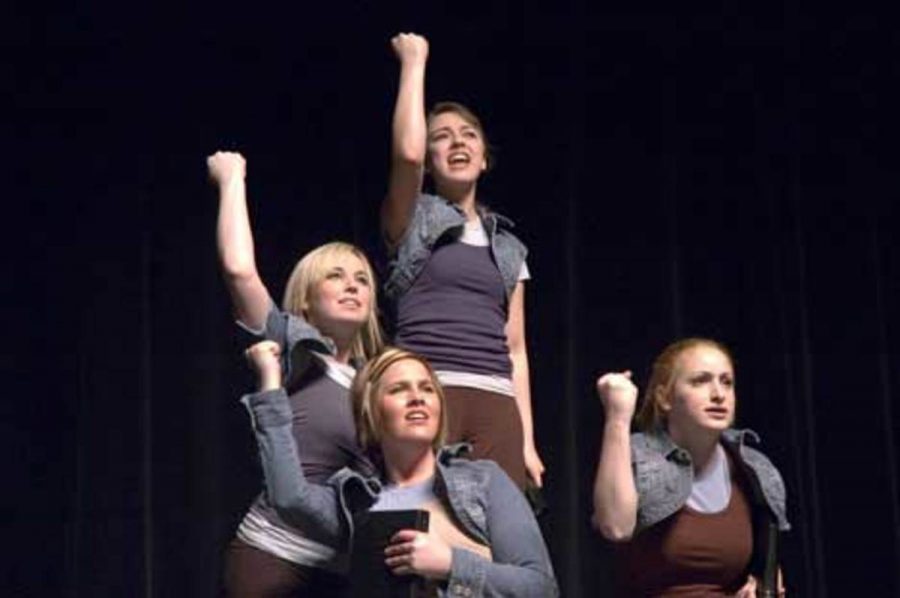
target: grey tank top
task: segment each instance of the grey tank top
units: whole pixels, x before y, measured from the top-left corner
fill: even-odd
[[[457,242],[451,242],[434,249],[426,265],[409,290],[398,299],[396,345],[426,356],[436,370],[444,370],[510,377],[512,371],[505,331],[507,316],[507,300],[502,277],[491,256],[489,247],[479,247]]]

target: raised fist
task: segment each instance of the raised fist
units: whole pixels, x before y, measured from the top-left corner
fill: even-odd
[[[608,419],[616,418],[622,421],[630,422],[636,408],[638,389],[631,380],[631,371],[606,373],[597,380],[597,391],[605,410]]]
[[[427,41],[424,37],[414,33],[401,33],[392,38],[391,44],[396,55],[402,64],[424,64],[427,60],[429,47]]]
[[[245,178],[246,170],[246,162],[244,158],[240,153],[234,152],[229,152],[219,151],[214,154],[207,157],[207,165],[210,178],[220,186],[224,185],[235,177]]]
[[[251,367],[257,375],[259,390],[274,390],[282,385],[282,372],[280,360],[281,349],[279,345],[272,341],[261,341],[246,349],[245,355]]]

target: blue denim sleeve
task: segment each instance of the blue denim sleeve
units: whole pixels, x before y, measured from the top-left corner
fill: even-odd
[[[309,352],[314,351],[326,354],[332,354],[336,351],[334,345],[330,338],[322,336],[318,329],[299,316],[282,311],[272,304],[269,310],[264,327],[260,329],[253,329],[238,321],[238,325],[246,331],[261,340],[268,340],[277,343],[281,349],[281,363],[284,380],[289,380],[294,376],[301,375],[309,361]],[[301,370],[293,371],[297,365],[302,365]],[[305,355],[295,354],[296,351]]]
[[[304,476],[292,430],[292,414],[287,395],[283,389],[247,394],[240,401],[249,409],[265,480],[265,490],[270,503],[284,520],[302,530],[313,540],[335,547],[341,547],[347,538],[348,532],[338,501],[337,490],[332,486],[312,484]]]
[[[503,471],[494,462],[482,461],[478,465],[490,468],[486,500],[487,521],[492,561],[464,549],[454,548],[450,574],[446,589],[446,596],[479,597],[508,596],[546,598],[558,596],[558,590],[548,552],[535,517],[523,494]]]

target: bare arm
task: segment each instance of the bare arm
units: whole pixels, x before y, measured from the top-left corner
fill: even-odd
[[[389,242],[394,245],[401,239],[409,223],[416,199],[421,189],[426,151],[427,124],[425,115],[424,84],[429,42],[423,37],[412,33],[396,35],[390,42],[400,63],[400,74],[392,125],[392,156],[388,195],[382,207],[382,220],[385,233]]]
[[[219,259],[225,281],[232,299],[233,308],[238,320],[253,330],[258,330],[264,327],[271,300],[268,292],[260,278],[255,264],[254,245],[249,220],[246,197],[246,162],[240,154],[231,152],[217,152],[206,159],[210,177],[217,185],[219,193],[219,205],[217,225],[217,242]]]
[[[592,520],[594,527],[606,538],[613,541],[626,541],[632,537],[636,524],[638,500],[631,463],[630,424],[635,408],[638,391],[630,379],[631,372],[605,374],[598,380],[597,387],[606,415],[599,461],[594,485],[593,498],[594,510]]]
[[[510,299],[509,312],[506,327],[507,342],[513,367],[512,376],[513,390],[523,426],[524,438],[524,455],[527,472],[533,483],[538,487],[542,487],[542,476],[545,468],[535,448],[530,386],[530,377],[525,330],[524,301],[524,283],[519,280]]]

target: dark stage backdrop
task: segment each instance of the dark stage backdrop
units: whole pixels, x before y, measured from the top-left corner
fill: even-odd
[[[564,596],[602,596],[610,578],[609,550],[589,529],[590,493],[602,415],[592,387],[598,373],[614,368],[633,368],[644,383],[649,362],[667,341],[689,334],[709,335],[732,345],[737,358],[741,424],[756,429],[787,480],[793,530],[785,539],[784,566],[793,596],[896,596],[900,590],[900,513],[896,406],[900,377],[900,265],[897,169],[898,40],[894,17],[845,6],[833,14],[731,2],[704,12],[624,13],[591,2],[399,4],[359,1],[276,9],[254,5],[156,10],[122,3],[55,13],[26,8],[3,23],[6,139],[3,364],[8,392],[2,406],[7,462],[2,496],[4,596],[215,596],[223,548],[261,482],[249,425],[236,399],[250,386],[214,252],[215,198],[206,180],[204,157],[218,148],[241,150],[248,159],[250,196],[260,269],[276,296],[299,254],[329,239],[351,239],[378,257],[377,207],[386,187],[390,115],[397,69],[387,41],[397,30],[418,30],[432,39],[428,100],[454,98],[477,107],[500,154],[484,184],[482,197],[515,220],[531,250],[527,313],[538,443],[547,466],[548,515],[542,520]]]

